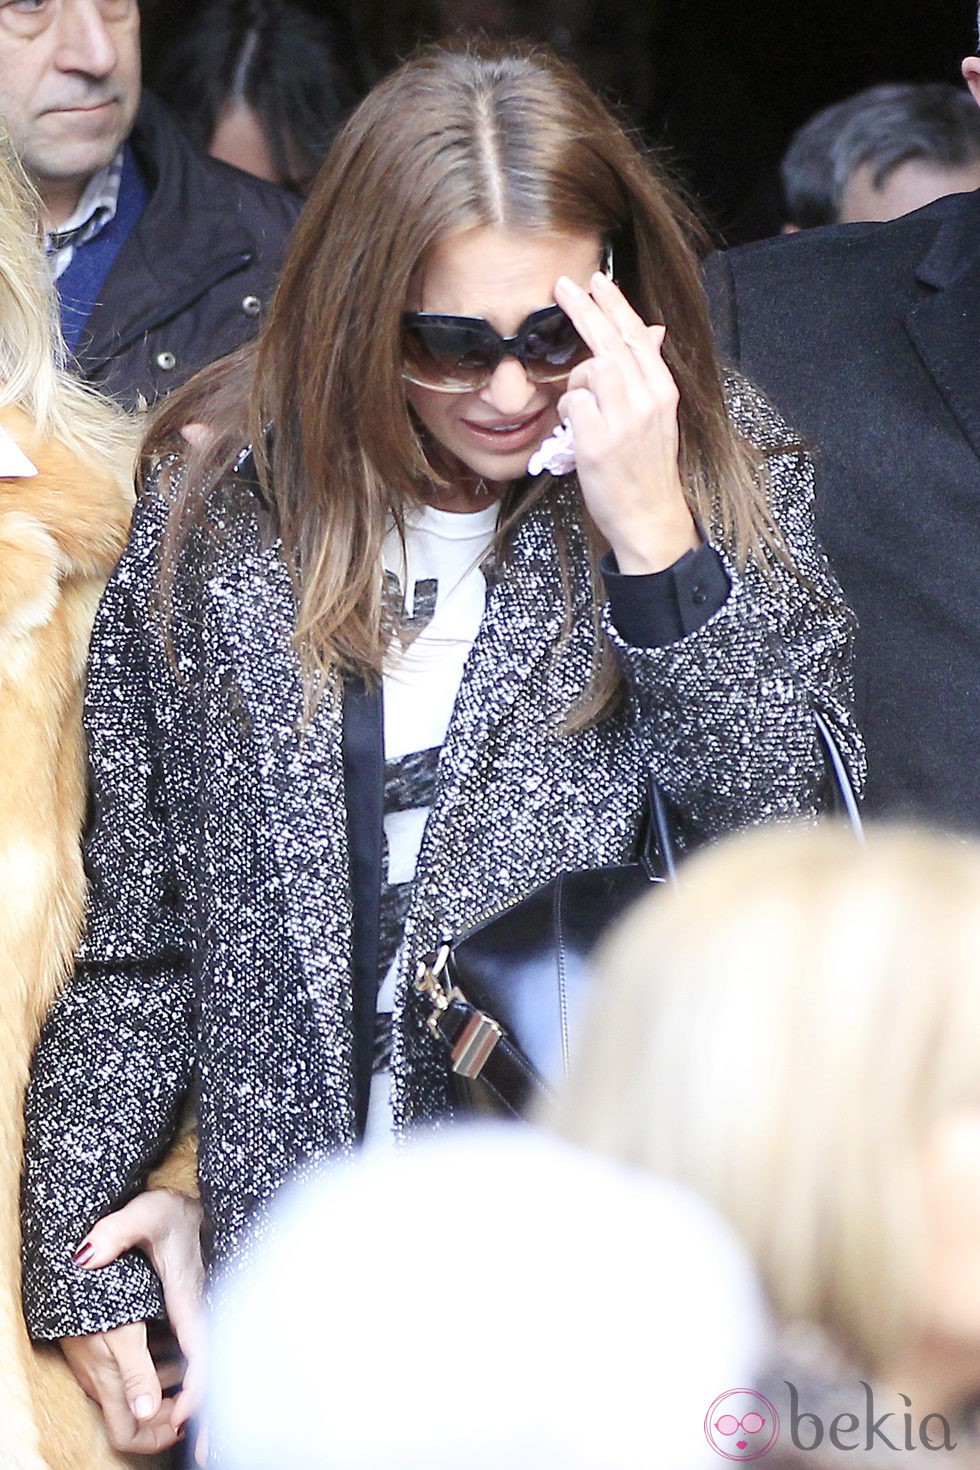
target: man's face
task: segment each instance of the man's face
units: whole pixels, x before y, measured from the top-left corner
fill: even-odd
[[[130,131],[140,97],[139,13],[137,0],[0,0],[0,113],[5,119],[16,151],[48,205],[55,197],[67,207],[59,211],[66,218],[89,178],[111,160]]]

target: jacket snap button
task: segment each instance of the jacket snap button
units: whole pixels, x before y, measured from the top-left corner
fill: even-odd
[[[695,584],[692,588],[691,594],[692,600],[696,605],[702,605],[706,600],[707,594],[705,588],[700,584]]]
[[[155,360],[157,365],[161,370],[169,372],[173,370],[176,366],[177,359],[173,353],[169,351],[163,351],[158,353]]]
[[[245,313],[250,316],[257,316],[261,310],[261,302],[258,297],[252,295],[248,295],[242,299],[242,308]]]

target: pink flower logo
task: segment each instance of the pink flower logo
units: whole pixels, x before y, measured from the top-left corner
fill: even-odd
[[[762,1458],[777,1441],[779,1430],[779,1417],[772,1403],[762,1395],[752,1389],[731,1389],[719,1395],[709,1407],[704,1423],[706,1438],[716,1453],[728,1460],[744,1463]]]

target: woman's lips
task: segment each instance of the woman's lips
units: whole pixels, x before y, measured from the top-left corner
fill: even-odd
[[[531,416],[506,420],[501,419],[492,425],[466,419],[462,421],[468,432],[481,443],[502,452],[510,452],[527,447],[539,440],[544,427],[544,419],[551,409],[546,405]]]

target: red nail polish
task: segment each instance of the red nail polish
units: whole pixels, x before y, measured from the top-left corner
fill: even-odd
[[[94,1253],[95,1247],[91,1242],[84,1242],[72,1257],[72,1263],[79,1267],[86,1265]]]

